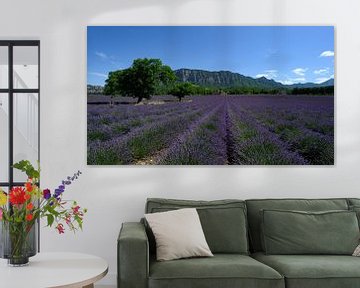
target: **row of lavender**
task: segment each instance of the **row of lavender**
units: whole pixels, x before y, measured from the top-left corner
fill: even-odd
[[[263,97],[243,96],[241,97],[228,97],[226,101],[228,102],[227,135],[228,163],[244,165],[330,165],[334,164],[334,97],[318,97],[308,96],[304,97],[286,96]]]
[[[187,165],[296,165],[313,164],[330,165],[334,163],[334,114],[332,97],[262,96],[197,96],[191,102],[179,103],[167,103],[160,105],[117,105],[111,108],[106,105],[88,105],[88,164],[97,165],[130,164]]]
[[[112,108],[108,107],[89,107],[88,116],[88,163],[98,165],[129,164],[151,164],[156,155],[171,145],[176,137],[188,129],[192,123],[196,122],[206,114],[211,114],[220,104],[216,101],[207,101],[210,99],[199,98],[192,102],[164,104],[160,105],[126,106],[119,105]]]

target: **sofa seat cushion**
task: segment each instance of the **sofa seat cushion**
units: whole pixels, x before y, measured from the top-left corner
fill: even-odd
[[[317,288],[321,287],[332,288],[356,288],[360,287],[360,258],[351,256],[325,255],[266,255],[263,253],[256,253],[251,256],[257,260],[273,268],[285,277],[286,288]]]
[[[226,254],[216,254],[212,258],[196,258],[176,260],[172,261],[160,262],[155,261],[154,259],[150,261],[149,288],[161,288],[165,287],[178,288],[220,288],[218,287],[227,288],[243,287],[250,288],[285,288],[284,278],[278,272],[246,255]]]

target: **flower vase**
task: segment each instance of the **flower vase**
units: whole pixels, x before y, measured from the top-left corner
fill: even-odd
[[[28,222],[21,221],[19,222],[13,222],[1,221],[1,234],[0,253],[0,257],[8,260],[8,266],[23,266],[28,265],[29,261],[29,257],[36,255],[37,250],[36,223],[31,226],[30,227]]]

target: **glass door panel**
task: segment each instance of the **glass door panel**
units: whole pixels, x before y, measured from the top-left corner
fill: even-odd
[[[37,93],[18,93],[13,95],[13,149],[14,163],[24,159],[29,161],[36,167],[38,159],[38,138],[39,134],[38,111],[39,108],[38,103],[39,99]],[[26,179],[26,175],[14,168],[14,182],[24,182]]]
[[[0,182],[8,182],[9,164],[9,110],[8,93],[0,93]]]
[[[38,47],[34,46],[14,46],[13,49],[13,88],[18,89],[38,89],[38,81],[39,77],[38,72],[38,65],[39,61],[38,56]]]
[[[0,89],[4,89],[8,88],[8,77],[9,73],[8,68],[9,70],[8,63],[8,47],[6,46],[0,46]]]

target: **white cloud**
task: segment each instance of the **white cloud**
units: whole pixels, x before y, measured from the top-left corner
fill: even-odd
[[[334,75],[329,76],[331,77],[320,77],[315,79],[315,83],[318,84],[322,83],[334,78]]]
[[[119,62],[117,58],[118,57],[111,55],[109,55],[103,52],[96,51],[95,54],[97,56],[103,60],[106,61],[111,64],[118,67],[121,66],[120,60]],[[120,69],[119,67],[118,69]]]
[[[290,79],[295,83],[302,83],[306,82],[306,78],[304,77],[298,77],[300,78],[296,78]]]
[[[94,53],[99,57],[103,59],[108,59],[109,58],[108,55],[102,52],[95,51],[97,52]]]
[[[258,74],[254,77],[257,78],[266,77],[269,75],[265,74]]]
[[[295,83],[290,80],[280,80],[279,82],[285,85],[290,85]]]
[[[334,51],[327,50],[327,51],[322,52],[320,55],[320,57],[333,57],[334,55]]]
[[[264,72],[271,73],[275,73],[275,75],[278,71],[274,69],[270,69],[272,70],[267,70]]]
[[[289,85],[301,83],[306,83],[306,78],[304,77],[300,77],[296,78],[288,78],[285,80],[278,81],[281,83],[285,85]]]
[[[313,70],[314,74],[321,75],[330,73],[329,72],[329,68],[324,68],[322,69],[314,70],[314,72]]]
[[[315,81],[316,84],[319,84],[324,82],[330,79],[326,77],[319,77],[321,78],[316,78]]]
[[[305,74],[308,69],[309,68],[296,68],[292,70],[293,73],[299,76],[305,76]]]
[[[95,72],[89,72],[90,75],[93,75],[99,77],[106,78],[109,76],[107,74]]]
[[[254,77],[257,78],[259,78],[264,77],[268,79],[272,79],[277,78],[277,75],[278,71],[273,69],[271,70],[267,70],[263,73],[258,74]]]

